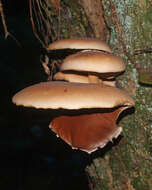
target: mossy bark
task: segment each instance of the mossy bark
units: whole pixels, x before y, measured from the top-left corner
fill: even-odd
[[[134,111],[121,119],[120,124],[123,128],[122,138],[104,154],[99,154],[93,158],[91,165],[87,166],[87,171],[91,178],[91,187],[96,190],[106,190],[110,189],[115,190],[148,190],[152,189],[152,110],[152,87],[148,86],[143,86],[138,83],[138,74],[142,71],[152,71],[152,53],[143,53],[141,51],[152,47],[152,0],[116,0],[110,1],[102,0],[100,7],[104,14],[104,24],[106,23],[106,39],[110,39],[110,44],[111,47],[114,53],[122,57],[127,66],[126,72],[117,79],[118,87],[127,91],[134,99],[136,103]],[[78,37],[95,37],[103,39],[102,32],[92,25],[97,22],[88,17],[89,12],[83,3],[86,1],[62,0],[59,5],[54,4],[58,1],[50,1],[49,10],[50,17],[53,24],[51,27],[54,35],[51,39]],[[101,25],[104,26],[103,32],[105,32],[105,26],[101,20]],[[60,9],[60,15],[56,8],[53,8],[56,6]],[[101,27],[96,25],[101,31]],[[97,11],[100,10],[98,6]],[[110,32],[110,38],[109,37],[109,30]]]

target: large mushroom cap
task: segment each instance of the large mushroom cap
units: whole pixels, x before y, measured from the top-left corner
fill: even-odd
[[[66,109],[73,109],[94,108],[112,108],[118,106],[124,105],[125,106],[130,107],[134,105],[134,102],[132,98],[128,96],[125,92],[117,88],[113,87],[96,84],[71,83],[65,82],[60,82],[56,81],[58,82],[44,82],[30,86],[22,90],[15,95],[12,100],[16,105],[20,105],[28,107],[42,108],[46,109],[50,108],[51,109],[57,109],[61,108]]]
[[[85,72],[104,73],[119,73],[124,71],[125,69],[125,65],[121,58],[112,54],[102,52],[98,51],[83,51],[69,56],[65,58],[60,68],[61,71],[67,71],[69,70],[74,71]]]
[[[111,50],[109,46],[103,41],[95,39],[89,39],[91,38],[85,39],[80,39],[74,38],[76,39],[65,39],[56,41],[50,44],[47,49],[50,50],[68,49],[96,49],[105,51],[110,52],[111,52]]]

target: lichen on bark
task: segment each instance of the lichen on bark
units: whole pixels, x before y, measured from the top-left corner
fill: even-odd
[[[94,189],[129,189],[133,190],[148,189],[152,189],[152,139],[152,103],[151,99],[152,95],[152,88],[147,86],[140,85],[138,81],[138,73],[145,70],[150,72],[152,69],[151,67],[152,53],[142,53],[142,50],[152,48],[152,43],[151,39],[152,31],[150,25],[152,13],[151,9],[151,1],[120,1],[114,0],[113,2],[116,8],[116,14],[120,24],[123,42],[126,46],[126,49],[133,62],[128,61],[128,57],[124,54],[122,44],[120,44],[118,32],[117,28],[112,21],[112,18],[110,10],[110,5],[108,1],[104,1],[104,6],[108,8],[105,12],[107,23],[110,23],[111,31],[111,38],[110,43],[115,53],[123,58],[127,65],[127,71],[121,76],[120,76],[117,82],[119,87],[127,91],[135,100],[136,104],[134,113],[123,118],[120,123],[123,127],[123,137],[117,145],[113,147],[110,151],[106,153],[106,156],[96,158],[91,166],[87,166],[95,184]],[[141,54],[135,54],[140,50]],[[94,170],[93,164],[96,166]],[[98,176],[96,172],[100,173]],[[106,161],[108,156],[108,162]],[[102,178],[98,178],[99,175]]]

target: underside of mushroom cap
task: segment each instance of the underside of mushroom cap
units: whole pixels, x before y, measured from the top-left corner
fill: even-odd
[[[109,141],[113,141],[113,139],[118,137],[122,131],[122,127],[116,124],[117,120],[117,119],[122,111],[128,108],[122,107],[115,109],[110,112],[100,113],[84,114],[72,116],[61,116],[57,117],[53,120],[49,126],[53,132],[55,132],[57,135],[74,149],[79,149],[84,151],[88,153],[91,153],[95,151],[99,148],[103,148]]]

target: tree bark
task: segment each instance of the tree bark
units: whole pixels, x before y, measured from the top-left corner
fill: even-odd
[[[109,32],[105,23],[105,22],[103,14],[102,4],[101,0],[87,0],[87,1],[85,0],[81,0],[82,4],[82,8],[83,7],[86,14],[90,23],[92,29],[95,37],[105,41],[108,33]]]
[[[91,179],[90,181],[91,187],[95,190],[123,190],[121,189],[130,190],[148,190],[152,189],[152,118],[152,103],[151,99],[152,95],[152,87],[139,84],[138,77],[139,72],[144,71],[152,71],[152,67],[151,63],[152,57],[152,53],[146,53],[136,54],[137,50],[147,49],[152,47],[152,40],[151,42],[152,32],[151,26],[152,18],[151,0],[133,2],[130,0],[127,1],[123,0],[118,2],[117,0],[110,1],[102,0],[82,0],[79,2],[71,0],[63,0],[60,4],[61,13],[60,24],[58,21],[59,14],[54,9],[50,9],[50,18],[52,18],[53,25],[51,25],[57,40],[58,29],[60,28],[60,38],[81,37],[92,37],[99,38],[103,40],[107,39],[108,31],[105,23],[107,23],[111,30],[110,43],[112,49],[115,54],[122,57],[127,67],[126,72],[118,78],[117,82],[119,88],[122,88],[128,92],[134,99],[136,103],[135,110],[131,110],[126,116],[121,119],[120,123],[123,127],[123,132],[122,137],[115,142],[111,148],[107,147],[107,149],[97,151],[97,153],[91,155],[92,163],[86,169]],[[61,27],[57,27],[59,23]],[[102,8],[102,7],[104,7],[104,13]]]

